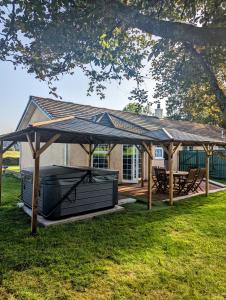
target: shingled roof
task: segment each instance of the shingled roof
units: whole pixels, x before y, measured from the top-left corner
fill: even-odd
[[[34,103],[48,115],[51,119],[64,117],[73,115],[74,116],[92,120],[95,116],[107,113],[116,117],[121,118],[125,121],[130,122],[147,130],[152,131],[159,130],[163,128],[167,129],[173,129],[185,132],[202,136],[210,137],[216,139],[222,140],[222,129],[216,126],[186,121],[181,121],[165,119],[159,119],[155,117],[151,116],[143,115],[139,115],[134,113],[91,106],[89,105],[83,105],[75,103],[55,100],[47,98],[43,98],[34,96],[31,96],[29,101]]]
[[[71,116],[71,117],[60,118],[31,124],[24,129],[15,132],[0,136],[0,140],[8,141],[21,142],[27,142],[27,133],[33,141],[34,139],[34,133],[39,132],[41,136],[41,142],[45,142],[49,140],[53,135],[58,134],[57,143],[76,144],[99,144],[103,143],[116,144],[141,144],[144,142],[153,142],[157,141],[153,138],[145,136],[140,135],[135,133],[107,126],[93,122],[93,121]]]
[[[153,142],[154,144],[167,143],[172,141],[181,142],[185,145],[200,145],[204,144],[226,145],[226,141],[222,137],[222,129],[213,126],[183,121],[174,121],[166,119],[159,119],[151,116],[139,115],[133,113],[83,105],[32,96],[29,102],[20,122],[16,133],[10,134],[0,138],[5,139],[22,141],[26,138],[26,134],[24,135],[27,131],[42,130],[44,134],[44,139],[52,133],[57,132],[64,133],[58,141],[62,143],[85,143],[87,140],[92,143],[110,142],[121,143],[142,143],[142,141]],[[20,126],[23,122],[23,118],[28,121],[28,112],[31,105],[33,112],[36,106],[47,115],[51,121],[38,124],[26,128],[26,126],[21,130]]]

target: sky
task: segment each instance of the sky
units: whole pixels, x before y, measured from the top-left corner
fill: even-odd
[[[41,82],[32,74],[28,74],[25,69],[19,68],[15,71],[11,63],[6,62],[0,62],[0,76],[1,80],[0,91],[0,134],[10,132],[15,130],[17,125],[29,99],[30,95],[53,98],[54,100],[54,96],[50,95],[47,83]],[[104,100],[100,100],[95,94],[91,96],[87,96],[86,93],[88,81],[82,71],[78,70],[73,76],[67,75],[63,76],[56,85],[58,88],[58,94],[62,96],[62,100],[71,102],[115,109],[123,109],[129,102],[128,98],[130,90],[135,86],[134,82],[125,80],[120,86],[115,82],[113,82],[107,86],[106,93],[106,97]],[[154,82],[149,79],[145,80],[145,87],[149,93],[149,101],[151,101],[154,87]]]

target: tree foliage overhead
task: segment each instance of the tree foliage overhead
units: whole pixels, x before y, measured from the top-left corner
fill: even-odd
[[[177,119],[183,119],[199,121],[204,123],[221,124],[225,113],[225,105],[224,107],[226,89],[225,82],[225,49],[218,49],[216,58],[215,50],[209,49],[208,55],[203,48],[195,48],[184,43],[180,43],[175,44],[169,41],[161,41],[162,50],[157,53],[156,57],[153,61],[151,68],[152,74],[157,81],[154,98],[160,99],[167,98],[167,108],[168,116]],[[208,63],[206,60],[203,65],[200,61],[200,55],[202,60],[204,56],[205,54],[205,60],[208,56]],[[214,70],[205,70],[211,66]]]
[[[136,101],[142,104],[147,102],[147,92],[144,85],[144,78],[152,76],[157,82],[155,93],[157,100],[166,98],[169,117],[199,120],[206,122],[219,123],[226,119],[226,79],[226,52],[226,7],[225,0],[151,0],[147,1],[135,0],[122,1],[59,0],[55,1],[45,0],[25,1],[20,0],[14,1],[0,0],[0,59],[4,61],[11,61],[15,66],[20,65],[24,66],[30,73],[34,73],[36,77],[49,83],[52,94],[56,93],[55,87],[51,85],[62,74],[73,74],[77,68],[81,68],[90,80],[88,93],[97,92],[103,99],[106,83],[112,80],[116,80],[120,83],[124,79],[136,80],[137,86],[131,93],[131,100]]]
[[[145,106],[140,104],[139,102],[130,102],[130,103],[126,105],[123,109],[123,111],[128,112],[136,113],[137,114],[152,115],[151,109],[152,103],[148,102],[147,103]]]

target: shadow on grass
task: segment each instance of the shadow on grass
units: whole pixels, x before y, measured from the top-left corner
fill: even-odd
[[[216,196],[212,194],[207,198],[203,196],[198,196],[188,200],[176,203],[174,207],[147,212],[145,204],[138,203],[127,205],[124,212],[113,215],[102,216],[92,220],[56,226],[49,228],[39,228],[39,234],[36,238],[29,236],[29,228],[30,220],[21,210],[16,207],[16,201],[14,197],[19,191],[19,181],[10,177],[3,182],[5,187],[3,198],[6,202],[0,209],[0,281],[9,289],[11,277],[16,278],[15,288],[11,287],[13,294],[19,288],[18,273],[24,272],[24,276],[38,276],[47,280],[42,286],[48,285],[48,279],[56,283],[60,280],[69,281],[72,289],[77,290],[89,288],[99,277],[104,278],[109,266],[130,263],[136,263],[144,258],[147,251],[153,253],[161,251],[166,255],[177,257],[188,252],[192,253],[193,245],[183,241],[174,241],[172,237],[172,231],[193,232],[193,225],[198,224],[199,228],[194,230],[202,232],[205,224],[201,224],[202,218],[202,208],[222,196],[222,192]]]

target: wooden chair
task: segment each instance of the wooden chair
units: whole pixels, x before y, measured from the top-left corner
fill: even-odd
[[[167,174],[165,168],[161,168],[157,167],[155,169],[156,181],[157,179],[156,186],[156,191],[159,192],[166,192],[168,188],[168,179]]]
[[[204,190],[201,188],[201,184],[203,181],[206,175],[206,169],[204,168],[199,168],[198,171],[198,173],[196,181],[192,189],[192,191],[197,192],[199,188],[202,192]]]
[[[182,194],[188,194],[194,187],[196,183],[198,175],[199,169],[190,169],[188,175],[185,179],[181,179],[177,188],[177,190],[178,194],[184,193]]]

